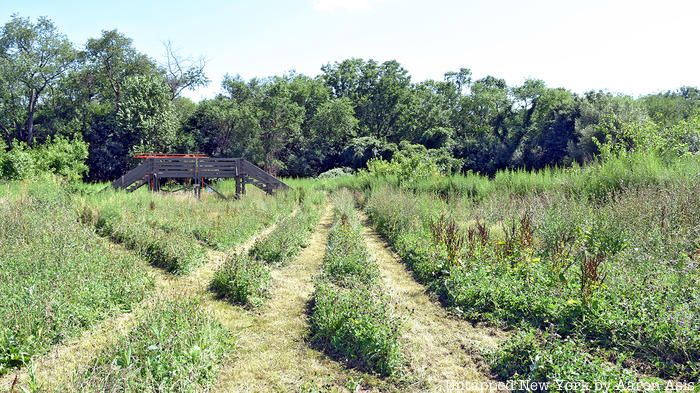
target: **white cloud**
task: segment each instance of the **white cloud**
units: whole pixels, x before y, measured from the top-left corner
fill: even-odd
[[[382,2],[384,0],[312,0],[313,8],[318,11],[325,11],[329,12],[338,11],[349,11],[366,10],[370,9],[377,4]]]

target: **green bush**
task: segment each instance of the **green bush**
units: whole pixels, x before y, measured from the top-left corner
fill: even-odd
[[[48,139],[45,143],[30,148],[23,142],[14,141],[12,150],[5,151],[4,143],[0,147],[0,179],[15,180],[29,179],[48,174],[54,174],[72,181],[80,180],[86,174],[88,169],[85,163],[88,153],[88,144],[78,137],[71,140],[61,136]]]
[[[85,392],[104,392],[108,391],[133,392],[181,392],[208,391],[216,378],[220,362],[224,354],[232,349],[233,344],[228,331],[201,308],[197,302],[192,300],[172,300],[160,302],[145,312],[137,326],[115,344],[97,356],[92,366],[77,377],[71,390]]]
[[[540,334],[532,330],[520,332],[495,352],[488,356],[492,371],[500,380],[522,380],[548,384],[547,391],[602,391],[615,390],[615,386],[633,386],[640,381],[635,373],[625,369],[618,364],[607,361],[584,350],[585,344],[575,340],[566,340],[547,334]],[[619,358],[618,363],[622,362],[625,358]],[[577,388],[573,383],[582,384]],[[567,387],[566,383],[573,384]]]
[[[73,181],[81,180],[88,170],[88,168],[85,162],[88,156],[88,144],[79,137],[70,140],[60,135],[48,140],[43,144],[36,147],[32,150],[37,171],[45,173],[52,173],[63,177]]]
[[[13,148],[7,152],[4,153],[4,157],[0,162],[2,164],[2,168],[0,168],[0,178],[8,180],[19,180],[28,179],[34,177],[36,172],[36,163],[31,152],[25,144],[17,142]]]
[[[246,255],[233,255],[226,260],[222,266],[214,275],[211,285],[212,290],[222,297],[234,303],[255,307],[261,305],[268,294],[270,278],[271,278],[269,268],[261,262]]]

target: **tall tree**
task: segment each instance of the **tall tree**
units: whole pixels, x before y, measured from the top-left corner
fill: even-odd
[[[35,115],[43,98],[45,91],[55,85],[75,63],[76,52],[68,39],[56,29],[52,21],[44,17],[40,17],[35,24],[28,18],[22,18],[14,14],[10,21],[5,24],[0,33],[0,55],[3,59],[0,72],[7,78],[16,81],[15,87],[19,89],[18,95],[26,109],[26,124],[23,130],[21,128],[19,137],[24,140],[31,146],[34,140]]]

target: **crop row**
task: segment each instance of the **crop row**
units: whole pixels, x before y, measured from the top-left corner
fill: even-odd
[[[443,201],[431,195],[401,191],[394,188],[375,189],[367,201],[366,208],[372,220],[420,281],[437,293],[444,303],[468,319],[518,327],[527,326],[517,345],[507,345],[491,357],[494,368],[503,379],[518,376],[542,380],[590,378],[601,380],[630,379],[628,371],[665,378],[693,380],[700,376],[700,275],[697,266],[697,223],[700,218],[700,202],[695,196],[699,190],[697,185],[682,184],[629,189],[595,202],[556,192],[515,197],[511,195],[494,196],[477,204],[468,200]],[[571,348],[588,347],[584,354]]]
[[[271,233],[255,242],[253,246],[247,254],[232,254],[215,274],[211,284],[212,290],[222,297],[234,303],[253,307],[261,305],[269,294],[270,272],[270,266],[282,266],[294,259],[305,245],[308,238],[320,217],[324,196],[321,192],[307,192],[299,190],[300,207],[297,213],[282,219]]]
[[[349,193],[340,191],[334,197],[335,221],[329,235],[327,250],[323,264],[323,271],[316,284],[311,313],[312,341],[334,355],[346,360],[352,365],[384,375],[391,375],[396,373],[402,363],[400,344],[400,320],[393,314],[393,307],[388,297],[383,291],[377,264],[370,256],[364,242],[359,221],[354,206],[353,198]]]
[[[219,323],[194,300],[188,299],[174,299],[172,300],[159,300],[139,316],[139,322],[130,332],[96,355],[87,369],[78,371],[71,382],[73,386],[65,390],[87,392],[178,392],[209,391],[217,376],[218,368],[223,356],[233,348],[233,342],[229,331]]]

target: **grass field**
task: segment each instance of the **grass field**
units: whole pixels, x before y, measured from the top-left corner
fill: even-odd
[[[56,179],[0,184],[0,389],[13,386],[45,391],[214,391],[230,389],[325,391],[438,391],[461,378],[482,381],[532,380],[542,382],[577,381],[592,384],[695,383],[700,375],[700,159],[691,156],[671,161],[633,154],[580,168],[546,170],[540,173],[503,172],[490,179],[472,175],[404,183],[363,174],[327,180],[290,180],[294,190],[273,196],[251,193],[236,201],[224,201],[207,194],[200,202],[183,194],[96,192],[97,186],[69,186]],[[111,320],[124,320],[123,329],[109,330]],[[80,346],[87,337],[102,345]],[[85,361],[62,362],[71,356]]]

